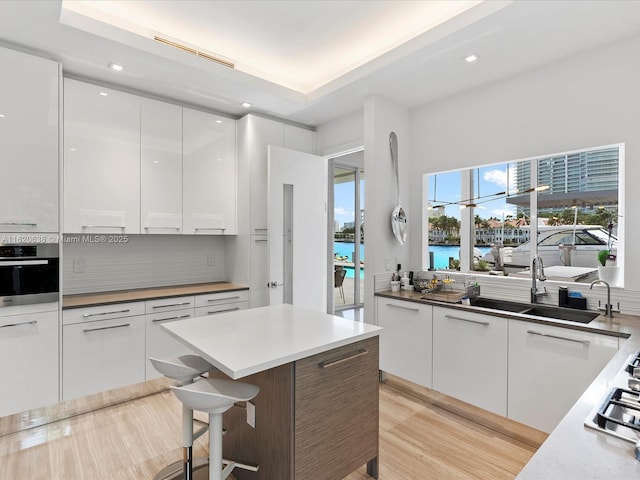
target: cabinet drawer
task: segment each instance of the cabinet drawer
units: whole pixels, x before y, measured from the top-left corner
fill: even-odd
[[[190,349],[181,342],[171,336],[167,331],[162,328],[163,324],[174,321],[183,320],[194,316],[194,308],[180,310],[154,313],[145,315],[145,340],[146,344],[145,355],[146,359],[145,368],[145,377],[147,380],[161,376],[155,369],[149,361],[149,357],[160,358],[170,358],[193,353]]]
[[[63,324],[67,325],[86,322],[113,319],[124,318],[132,316],[141,315],[145,314],[145,302],[133,302],[129,303],[122,303],[89,307],[69,309],[63,311]]]
[[[197,295],[195,298],[195,307],[202,307],[214,305],[240,302],[244,302],[249,300],[248,290],[243,290],[237,291],[224,292],[201,295]]]
[[[369,339],[306,358],[295,362],[295,478],[301,480],[333,480],[343,477],[377,456],[378,448],[378,337]]]
[[[248,308],[248,302],[244,301],[246,302],[241,302],[225,304],[215,304],[208,306],[200,307],[195,309],[195,316],[203,316],[217,314],[222,313],[226,313],[239,310],[243,310]]]
[[[143,316],[79,323],[63,326],[63,399],[66,400],[143,381],[145,377],[145,325]]]
[[[164,298],[146,301],[146,314],[153,314],[163,312],[193,308],[195,305],[195,300],[194,296],[185,296],[181,297]]]

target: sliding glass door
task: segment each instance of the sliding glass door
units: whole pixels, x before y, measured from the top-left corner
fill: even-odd
[[[334,256],[333,260],[334,268],[334,305],[336,310],[358,306],[362,305],[364,294],[364,270],[365,266],[364,231],[364,172],[361,168],[342,164],[336,162],[334,168],[334,239],[333,244]]]

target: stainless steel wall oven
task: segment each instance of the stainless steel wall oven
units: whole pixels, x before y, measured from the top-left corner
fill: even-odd
[[[34,244],[32,245],[0,245],[0,306],[8,306],[41,303],[58,301],[59,283],[59,244]]]

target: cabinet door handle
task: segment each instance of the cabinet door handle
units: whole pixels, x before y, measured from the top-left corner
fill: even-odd
[[[37,223],[25,222],[0,222],[0,225],[11,226],[25,226],[34,227],[38,225]]]
[[[130,312],[130,309],[126,309],[124,310],[105,312],[87,314],[83,314],[83,317],[86,318],[96,316],[100,316],[113,314],[124,313]]]
[[[319,366],[324,369],[332,367],[349,361],[362,356],[368,353],[368,350],[364,349],[360,349],[352,355],[347,356],[336,360],[319,362]]]
[[[255,239],[254,241],[257,243],[265,243],[269,241],[266,239]]]
[[[490,322],[486,321],[482,321],[470,319],[459,317],[449,315],[445,315],[445,318],[472,323],[486,326],[490,326]]]
[[[38,323],[37,320],[33,320],[33,321],[18,323],[10,324],[0,325],[0,328],[14,327],[24,325],[34,325]]]
[[[97,331],[112,329],[126,327],[130,326],[130,323],[126,323],[124,324],[114,325],[112,326],[100,327],[89,329],[83,329],[83,332],[86,333]]]
[[[543,333],[535,331],[529,330],[527,330],[527,333],[540,336],[551,338],[568,341],[576,343],[580,343],[585,345],[589,345],[591,341],[587,340],[582,340],[566,337]]]
[[[233,311],[240,310],[240,307],[236,307],[232,308],[214,311],[209,311],[208,310],[207,315],[217,314],[220,313]]]
[[[158,230],[174,230],[179,231],[180,229],[180,227],[157,226],[156,227],[152,226],[145,226],[144,229],[148,231],[149,230],[153,229]]]
[[[262,231],[267,232],[268,230],[268,228],[254,228],[254,231],[259,232],[257,231]]]
[[[226,227],[218,228],[220,227],[195,227],[194,230],[197,231],[220,231],[224,232],[226,229]]]
[[[179,319],[190,318],[191,316],[190,314],[186,314],[184,315],[176,316],[159,319],[153,319],[152,321],[153,323],[166,321],[171,320],[175,320]]]
[[[233,300],[241,298],[238,296],[234,296],[232,297],[219,298],[213,299],[209,299],[208,302],[217,302],[227,300]]]
[[[190,302],[184,302],[180,303],[171,304],[161,305],[157,305],[152,307],[153,309],[162,308],[174,307],[179,306],[189,305],[192,303]]]
[[[82,229],[91,228],[108,228],[119,229],[123,232],[124,232],[126,227],[125,226],[107,225],[91,225],[87,224],[87,225],[84,224],[80,226]]]
[[[398,305],[394,304],[387,303],[386,306],[395,308],[400,309],[407,310],[415,312],[417,312],[420,310],[417,308],[412,308]]]

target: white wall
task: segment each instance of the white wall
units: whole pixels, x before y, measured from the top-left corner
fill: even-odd
[[[632,207],[640,202],[640,191],[635,184],[640,178],[640,96],[638,86],[640,70],[637,54],[640,50],[640,37],[635,37],[515,76],[414,110],[411,115],[412,158],[411,167],[411,211],[420,212],[422,174],[512,160],[550,153],[622,142],[626,143],[626,169],[623,178],[624,200],[631,215],[624,219],[626,236],[625,289],[640,290],[640,278],[633,267],[640,265],[640,250],[632,247],[640,236],[640,223],[631,218]],[[420,234],[417,228],[411,230],[411,264],[420,263]],[[368,172],[368,181],[372,180],[372,172]]]
[[[316,154],[323,156],[339,153],[361,147],[364,143],[363,111],[357,111],[322,125],[317,128],[317,143]]]
[[[402,270],[414,269],[409,263],[410,242],[401,245],[396,241],[391,228],[391,215],[397,203],[396,193],[395,174],[392,166],[389,143],[389,133],[394,130],[398,139],[398,151],[401,203],[403,198],[408,221],[408,231],[420,230],[420,224],[413,212],[419,211],[410,207],[408,192],[410,170],[409,161],[410,132],[409,111],[381,97],[372,97],[365,101],[364,119],[365,171],[365,255],[366,259],[365,276],[365,321],[373,323],[374,279],[375,273],[388,272],[389,278],[397,263],[402,264]],[[386,261],[391,262],[391,269],[386,269]]]

